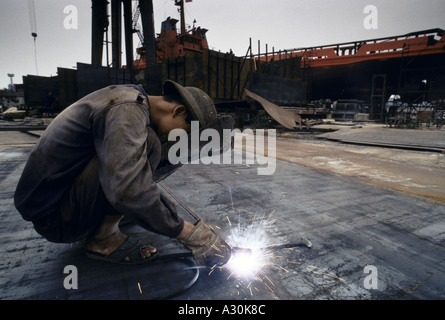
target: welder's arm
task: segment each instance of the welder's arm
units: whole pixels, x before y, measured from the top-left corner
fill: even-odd
[[[137,103],[120,104],[112,108],[102,117],[94,120],[95,146],[99,160],[99,177],[104,194],[112,206],[121,213],[129,216],[144,228],[175,238],[182,230],[184,221],[179,217],[173,204],[161,195],[153,178],[153,172],[160,160],[160,143],[155,133],[148,125],[146,111],[143,106]]]

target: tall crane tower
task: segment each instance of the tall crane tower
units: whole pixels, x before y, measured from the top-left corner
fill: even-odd
[[[11,91],[15,92],[15,86],[13,82],[13,77],[16,75],[9,73],[7,74],[10,79],[10,84],[7,86],[10,88],[7,88]]]

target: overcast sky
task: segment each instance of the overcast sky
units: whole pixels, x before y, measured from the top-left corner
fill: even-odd
[[[261,51],[265,51],[265,43],[271,49],[279,50],[369,39],[404,34],[410,32],[433,28],[445,28],[445,0],[256,0],[194,0],[186,4],[186,23],[191,26],[196,18],[197,25],[209,30],[207,34],[209,45],[212,49],[227,52],[231,49],[238,56],[244,56],[249,46],[249,38],[252,38],[254,52],[257,52],[257,41],[261,40]],[[0,88],[8,87],[9,79],[6,73],[14,73],[14,83],[22,83],[22,75],[37,74],[44,76],[57,75],[57,67],[74,68],[77,62],[91,63],[91,0],[34,0],[35,6],[37,34],[36,43],[37,69],[35,64],[34,45],[29,18],[28,0],[0,0]],[[160,33],[160,24],[168,16],[180,19],[173,0],[153,0],[156,33]],[[377,29],[366,29],[363,23],[368,14],[363,12],[366,5],[373,5],[377,10]],[[66,29],[63,24],[68,15],[64,10],[68,5],[76,6],[78,20],[77,29]]]

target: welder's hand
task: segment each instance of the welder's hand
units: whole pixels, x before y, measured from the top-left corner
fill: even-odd
[[[192,251],[192,253],[198,265],[204,265],[210,267],[217,265],[223,265],[227,263],[231,256],[231,250],[229,245],[217,234],[207,226],[204,222],[200,220],[189,234],[183,239],[179,240],[185,247]]]

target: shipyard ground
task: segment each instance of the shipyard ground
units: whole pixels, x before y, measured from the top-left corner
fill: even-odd
[[[297,237],[308,238],[314,246],[310,249],[302,247],[275,251],[257,279],[241,279],[227,270],[200,270],[200,275],[194,286],[171,298],[185,300],[344,300],[378,300],[445,299],[445,167],[445,129],[404,130],[387,128],[383,125],[364,125],[342,126],[340,131],[320,133],[286,132],[278,136],[276,148],[277,163],[274,175],[258,176],[256,165],[186,165],[164,181],[164,185],[209,223],[220,228],[221,233],[229,235],[234,227],[242,229],[263,219],[262,227],[270,244],[288,243]],[[82,244],[56,244],[47,242],[33,230],[32,224],[22,220],[13,205],[13,193],[28,156],[41,131],[22,132],[15,131],[0,131],[0,205],[1,225],[0,250],[2,257],[0,264],[0,299],[80,299],[85,300],[108,299],[149,299],[160,296],[169,290],[176,290],[193,279],[195,270],[186,268],[182,262],[137,267],[106,264],[89,260],[82,254]],[[124,231],[155,245],[162,252],[183,251],[176,241],[146,232],[137,226],[130,224],[122,227]],[[70,265],[76,267],[78,275],[77,289],[65,289],[68,273],[63,270]],[[365,266],[375,266],[377,287],[369,288],[369,271],[365,272]]]

